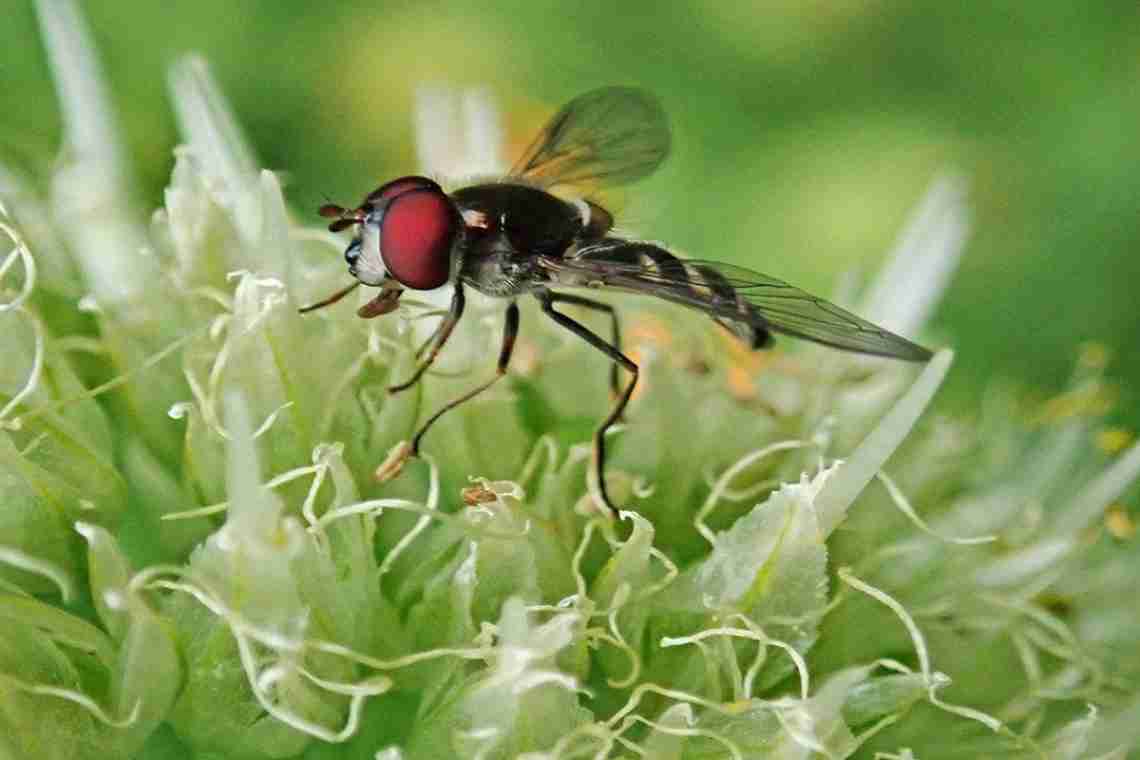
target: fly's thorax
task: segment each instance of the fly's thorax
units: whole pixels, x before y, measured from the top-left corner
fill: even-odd
[[[469,251],[461,258],[459,276],[464,282],[485,295],[496,297],[511,297],[523,294],[543,285],[546,280],[529,257],[522,256],[512,251],[500,250],[488,252],[484,251],[476,253]]]
[[[476,229],[481,237],[503,234],[515,250],[531,254],[559,256],[582,232],[584,225],[583,210],[578,206],[543,190],[523,184],[505,181],[475,185],[461,188],[452,193],[452,198],[468,221],[468,225]]]

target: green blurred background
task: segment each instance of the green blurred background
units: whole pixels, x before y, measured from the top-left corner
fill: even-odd
[[[83,4],[107,72],[138,174],[140,209],[159,205],[177,135],[165,88],[166,67],[181,53],[197,50],[208,59],[264,164],[284,173],[293,207],[306,214],[327,196],[350,202],[386,178],[416,170],[410,112],[414,89],[425,83],[486,86],[500,100],[510,139],[517,147],[561,103],[583,90],[609,83],[640,84],[659,93],[675,125],[676,150],[665,170],[639,187],[633,206],[638,234],[669,242],[690,255],[745,264],[828,294],[842,271],[873,273],[930,181],[947,166],[969,177],[975,231],[929,337],[960,352],[947,394],[956,401],[975,400],[985,379],[1012,377],[1047,392],[1065,384],[1081,341],[1099,340],[1115,351],[1111,372],[1129,385],[1118,412],[1123,423],[1138,425],[1140,232],[1140,3],[1118,2],[887,2],[883,0],[779,0],[768,2],[579,3],[575,2],[293,2],[198,0],[190,4],[103,0]],[[26,0],[3,0],[0,130],[0,158],[46,178],[57,149],[61,124],[31,4]]]

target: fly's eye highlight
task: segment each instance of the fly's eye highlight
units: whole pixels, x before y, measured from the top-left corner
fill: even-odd
[[[430,290],[441,286],[448,281],[451,269],[451,255],[454,242],[460,228],[460,217],[450,200],[438,187],[401,191],[392,198],[384,213],[380,226],[380,253],[388,273],[406,287],[418,290]]]
[[[438,184],[429,178],[414,175],[399,178],[386,183],[368,195],[365,199],[365,204],[370,204],[374,206],[378,206],[406,192],[413,190],[430,189],[441,193],[442,190]]]

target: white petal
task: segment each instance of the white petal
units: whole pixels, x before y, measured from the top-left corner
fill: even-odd
[[[261,190],[256,159],[247,144],[234,117],[204,61],[196,56],[187,56],[172,67],[169,78],[169,87],[183,139],[200,164],[199,168],[207,178],[212,196],[229,211],[245,243],[255,244],[261,229]]]
[[[428,176],[443,177],[452,176],[461,158],[459,151],[462,144],[457,94],[453,89],[439,86],[427,86],[416,89],[414,123],[418,163],[422,172]]]
[[[1080,495],[1073,505],[1060,514],[1054,527],[1053,534],[1059,536],[1067,536],[1083,530],[1099,518],[1113,501],[1119,498],[1140,476],[1140,442],[1108,466],[1103,473],[1082,489]]]
[[[36,8],[57,88],[64,123],[65,155],[53,178],[52,191],[56,214],[63,226],[88,283],[100,300],[111,303],[125,299],[147,287],[158,273],[154,261],[143,254],[145,236],[131,213],[127,189],[132,184],[122,151],[99,64],[80,15],[71,0],[39,0]]]
[[[936,307],[956,268],[970,229],[969,209],[966,203],[966,182],[960,175],[949,173],[937,178],[931,185],[879,275],[867,293],[860,314],[875,323],[905,336],[918,334]]]
[[[462,173],[468,175],[484,175],[503,174],[507,169],[502,160],[503,134],[499,110],[490,92],[484,89],[471,89],[464,92],[462,117],[464,130],[466,154],[463,161]]]
[[[953,358],[952,350],[944,349],[936,354],[905,394],[891,409],[826,483],[815,501],[822,535],[827,536],[842,520],[852,503],[903,441],[925,409],[942,382]]]

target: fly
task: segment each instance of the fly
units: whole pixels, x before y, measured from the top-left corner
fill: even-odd
[[[411,388],[432,365],[464,313],[466,286],[507,302],[503,338],[494,376],[436,411],[419,427],[407,448],[399,453],[394,472],[406,457],[417,455],[425,434],[443,414],[486,390],[507,372],[519,326],[518,298],[534,296],[545,315],[604,354],[611,361],[610,383],[616,402],[595,432],[593,465],[602,502],[616,515],[605,484],[606,432],[621,416],[638,381],[639,367],[622,350],[618,316],[613,306],[563,289],[599,289],[650,295],[706,313],[752,349],[769,347],[773,333],[793,336],[847,351],[916,362],[929,360],[932,352],[781,280],[740,267],[711,261],[681,259],[657,244],[612,235],[613,215],[586,195],[594,189],[631,183],[650,175],[667,158],[671,139],[667,118],[657,98],[642,89],[611,86],[587,92],[568,103],[547,124],[507,175],[499,180],[465,187],[448,194],[430,178],[409,175],[381,185],[352,210],[331,204],[319,208],[333,232],[353,227],[355,234],[344,254],[354,283],[301,312],[334,304],[361,284],[381,288],[377,295],[357,311],[365,319],[392,312],[404,290],[433,290],[449,284],[455,288],[447,314],[417,355],[418,365],[406,380],[388,388],[392,394]],[[612,334],[605,338],[559,310],[560,305],[578,306],[607,315]],[[582,200],[567,201],[554,193],[578,195]],[[623,385],[618,368],[629,373]]]

